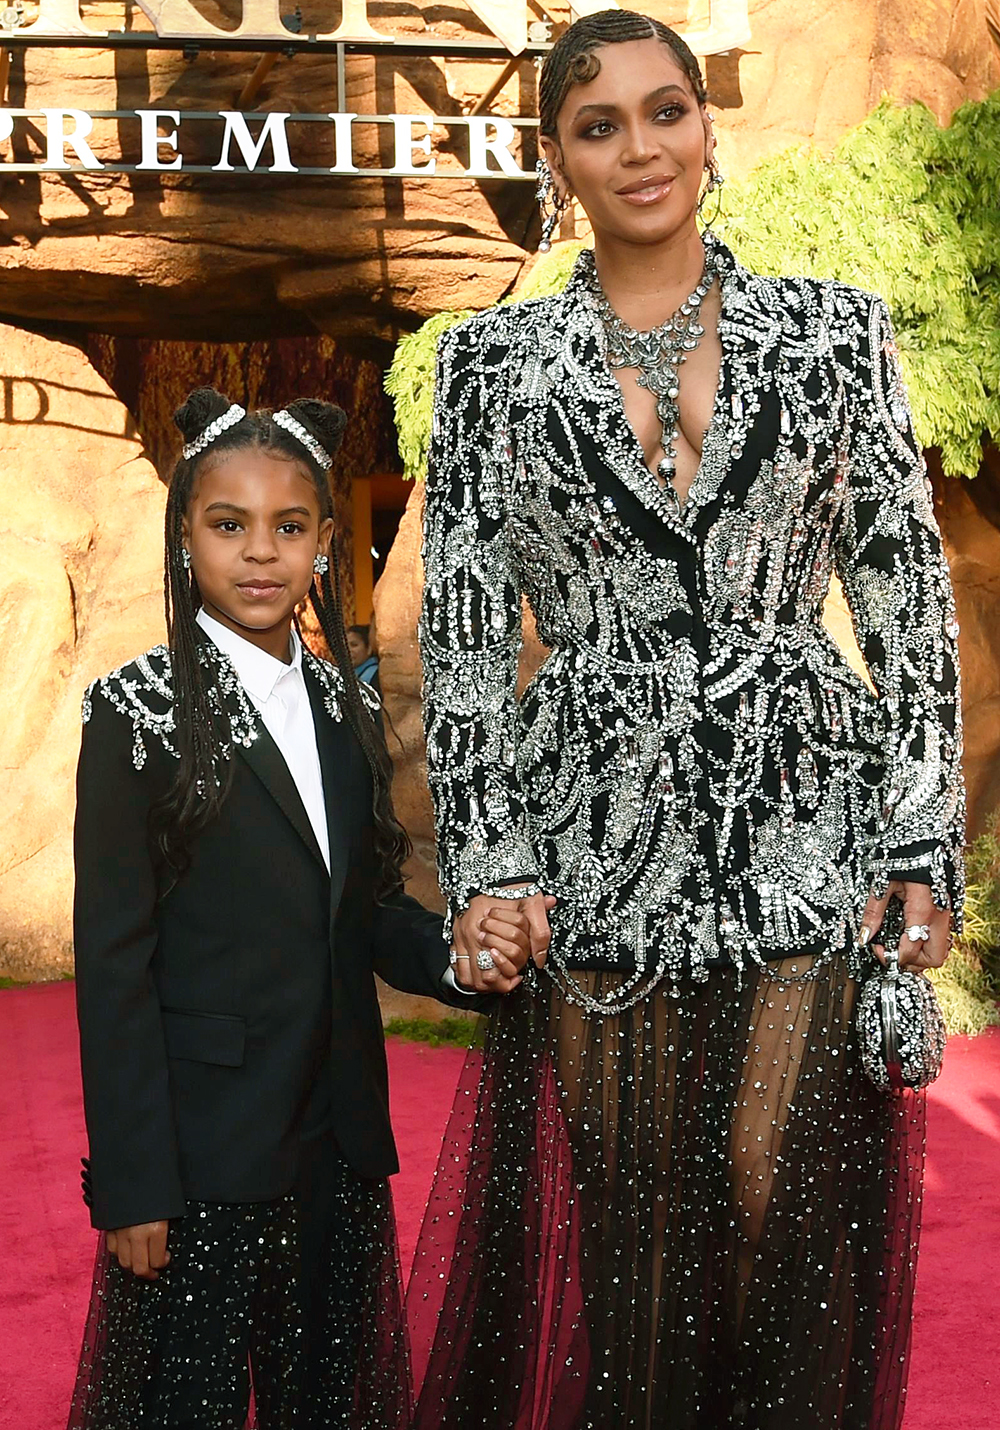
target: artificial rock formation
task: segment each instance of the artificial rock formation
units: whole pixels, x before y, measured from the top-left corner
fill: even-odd
[[[0,312],[29,319],[67,322],[97,331],[225,341],[318,329],[351,342],[388,341],[440,309],[487,306],[513,287],[536,236],[531,183],[265,173],[71,175],[36,172],[0,177]],[[750,0],[747,48],[705,61],[725,171],[738,175],[788,144],[833,144],[887,92],[903,102],[922,98],[943,123],[964,98],[980,98],[1000,81],[996,51],[989,41],[983,0]],[[153,108],[211,111],[233,107],[254,59],[205,49],[192,63],[171,52],[15,49],[6,103],[31,108],[70,104],[93,110]],[[468,114],[504,64],[393,58],[347,58],[345,108],[360,113]],[[326,113],[336,105],[334,56],[280,58],[252,105],[259,110]],[[488,33],[471,12],[443,11],[422,0],[402,9],[390,0],[371,0],[371,22],[396,35]],[[298,126],[295,162],[329,169],[336,161],[332,125]],[[535,69],[525,61],[489,107],[491,113],[531,113],[535,104]],[[84,13],[93,28],[148,29],[146,17],[127,0],[95,0]],[[187,162],[216,163],[222,125],[190,122],[180,130]],[[91,142],[97,158],[108,160],[125,145],[136,158],[137,125],[98,120]],[[710,5],[654,0],[649,10],[684,31],[704,29]],[[390,165],[386,129],[358,128],[355,163]],[[22,121],[0,153],[27,163],[40,153],[39,121]],[[329,28],[327,0],[304,6],[305,33]],[[213,21],[236,18],[239,0],[204,7]]]
[[[3,403],[0,419],[0,767],[4,771],[0,789],[0,975],[53,977],[71,968],[72,821],[82,693],[89,681],[162,639],[162,518],[165,492],[135,435],[128,412],[79,349],[10,327],[0,327]]]

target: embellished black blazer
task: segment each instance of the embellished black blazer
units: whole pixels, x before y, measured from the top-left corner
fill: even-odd
[[[964,826],[957,629],[951,585],[884,301],[842,283],[751,274],[709,234],[721,287],[719,388],[698,471],[684,506],[650,474],[607,360],[593,253],[584,251],[563,294],[499,307],[456,326],[440,342],[425,514],[425,588],[421,624],[428,772],[436,807],[440,880],[454,911],[501,880],[535,878],[556,897],[550,963],[641,971],[644,982],[706,976],[706,964],[848,950],[869,892],[894,871],[910,870],[961,918]],[[851,671],[821,623],[832,572],[840,574],[876,695]],[[519,701],[514,690],[525,597],[550,654]]]
[[[304,652],[304,675],[313,711],[329,824],[329,873],[289,770],[223,652],[206,640],[201,658],[213,664],[231,729],[232,785],[219,816],[193,839],[190,867],[171,886],[150,855],[149,810],[173,780],[177,760],[169,652],[161,646],[95,683],[87,693],[77,789],[74,928],[82,1068],[90,1152],[89,1196],[94,1226],[110,1228],[183,1215],[188,1200],[255,1201],[283,1196],[294,1183],[301,1138],[331,1128],[347,1161],[364,1177],[382,1177],[398,1169],[389,1117],[386,1061],[374,972],[402,990],[476,1007],[475,1002],[441,984],[449,963],[441,920],[403,893],[375,902],[371,777],[365,756],[341,710],[342,680],[336,668]]]

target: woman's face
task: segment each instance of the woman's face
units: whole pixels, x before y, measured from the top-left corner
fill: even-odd
[[[561,192],[575,195],[588,215],[596,237],[646,245],[663,242],[693,222],[705,167],[715,145],[707,113],[697,101],[688,78],[664,42],[650,38],[602,46],[597,52],[601,68],[595,79],[569,88],[557,118],[557,140],[542,136],[541,143]]]
[[[321,518],[318,494],[313,480],[300,462],[251,448],[223,455],[197,475],[184,524],[184,539],[206,612],[248,639],[267,648],[269,636],[286,639],[290,618],[310,588],[316,554],[328,552],[333,520]]]
[[[368,657],[370,652],[367,645],[359,633],[348,629],[347,636],[347,642],[354,666],[358,668]]]

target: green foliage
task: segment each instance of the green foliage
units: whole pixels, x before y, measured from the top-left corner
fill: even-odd
[[[455,1017],[446,1017],[438,1021],[422,1018],[409,1019],[397,1018],[390,1020],[384,1027],[385,1036],[398,1037],[405,1040],[426,1043],[433,1047],[448,1046],[468,1049],[481,1041],[481,1018]]]
[[[948,128],[941,128],[922,104],[899,107],[885,101],[827,157],[808,151],[784,153],[759,165],[744,183],[727,187],[718,228],[746,265],[760,272],[831,276],[883,294],[890,308],[913,407],[918,438],[924,447],[940,447],[945,473],[974,476],[980,464],[983,433],[1000,436],[1000,230],[995,213],[1000,180],[1000,92],[985,101],[961,106]]]
[[[472,314],[470,309],[456,312],[442,312],[427,320],[419,329],[400,340],[385,380],[386,391],[394,400],[395,417],[405,478],[412,480],[422,479],[425,473],[430,439],[437,344],[444,332]]]
[[[1000,227],[996,200],[1000,189],[1000,91],[987,100],[962,106],[944,129],[921,103],[902,107],[883,103],[828,156],[815,151],[789,151],[763,162],[741,183],[727,184],[717,229],[748,267],[763,273],[832,277],[880,292],[888,301],[912,401],[918,437],[924,447],[939,447],[946,474],[971,476],[978,472],[983,435],[1000,440]],[[430,434],[434,351],[439,336],[467,313],[441,313],[399,344],[385,385],[394,400],[406,476],[423,476]],[[561,291],[581,245],[559,245],[536,263],[517,296],[519,301]]]
[[[584,246],[582,242],[566,242],[558,245],[538,259],[517,291],[515,301],[525,301],[554,295],[562,291],[567,285],[577,258]]]
[[[965,908],[965,926],[946,965],[932,974],[949,1032],[973,1035],[992,1025],[1000,1024],[1000,852],[1000,814],[999,810],[992,818],[992,828],[977,838],[967,850],[968,887]]]

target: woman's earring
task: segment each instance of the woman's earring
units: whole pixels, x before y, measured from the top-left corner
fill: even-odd
[[[540,252],[548,252],[551,248],[551,238],[568,205],[568,198],[559,194],[550,166],[545,158],[539,158],[536,164],[536,173],[537,183],[535,196],[539,207],[542,222],[541,227],[541,237],[538,247]]]
[[[191,567],[191,557],[189,551],[185,548],[182,547],[181,556],[181,561],[184,571],[190,571]]]
[[[705,168],[709,175],[709,180],[697,204],[697,212],[699,216],[703,215],[705,205],[710,195],[721,190],[725,182],[713,156],[706,164]],[[717,200],[716,209],[711,220],[705,220],[709,223],[718,217],[721,206],[721,197]]]
[[[329,567],[329,558],[324,554],[320,553],[315,557],[313,567],[314,573],[321,576],[327,574]]]

